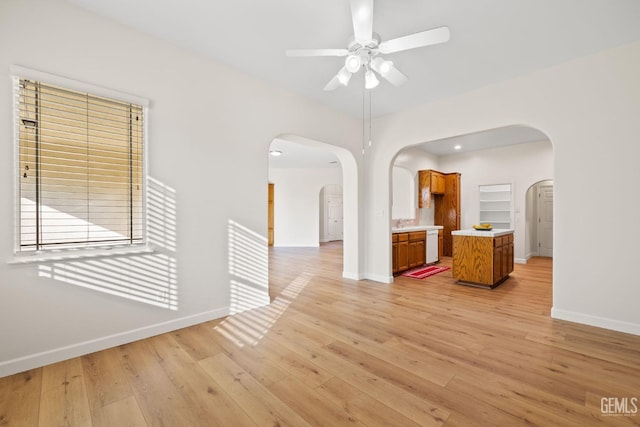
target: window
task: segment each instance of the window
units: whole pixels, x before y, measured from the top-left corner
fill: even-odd
[[[24,252],[63,248],[78,248],[96,246],[131,245],[142,243],[144,236],[143,106],[76,91],[24,78],[16,78],[16,97],[18,109],[16,115],[18,178],[18,225],[17,251]]]

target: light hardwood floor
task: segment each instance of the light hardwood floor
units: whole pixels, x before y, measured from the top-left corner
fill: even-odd
[[[377,426],[499,426],[538,425],[542,426],[639,425],[640,416],[607,416],[600,411],[602,398],[640,398],[640,337],[551,319],[551,260],[535,257],[526,265],[517,265],[510,279],[492,291],[454,285],[450,270],[423,280],[398,277],[393,285],[341,279],[342,245],[333,242],[318,249],[270,249],[270,284],[273,303],[269,306],[0,379],[0,426],[336,426],[340,425]],[[450,257],[441,264],[452,265]]]

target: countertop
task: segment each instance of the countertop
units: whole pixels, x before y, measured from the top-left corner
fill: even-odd
[[[443,229],[443,226],[423,225],[407,225],[409,226],[397,227],[392,228],[392,233],[400,233],[405,232],[420,231],[439,230]]]
[[[501,229],[483,230],[467,229],[462,230],[451,231],[451,235],[465,236],[488,237],[497,237],[509,234],[514,233],[514,229]]]

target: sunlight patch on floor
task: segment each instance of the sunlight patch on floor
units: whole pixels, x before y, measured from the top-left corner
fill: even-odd
[[[273,326],[291,304],[304,289],[314,276],[308,273],[302,273],[294,279],[270,305],[236,314],[229,317],[213,328],[240,348],[246,345],[254,345],[258,343]]]

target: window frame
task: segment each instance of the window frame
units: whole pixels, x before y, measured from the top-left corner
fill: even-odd
[[[13,135],[14,164],[11,169],[14,177],[14,258],[10,263],[17,263],[55,259],[81,258],[88,257],[132,253],[147,253],[152,252],[148,245],[148,146],[149,100],[140,97],[87,83],[18,66],[14,65],[9,67],[12,80],[12,93],[18,97],[16,88],[19,84],[20,79],[27,79],[72,90],[141,106],[143,116],[142,157],[142,237],[141,242],[129,244],[80,246],[71,248],[49,248],[41,250],[22,251],[21,246],[20,181],[19,176],[20,147],[19,143],[20,131],[18,124],[19,114],[18,107],[20,100],[15,98],[12,103],[13,119]]]

